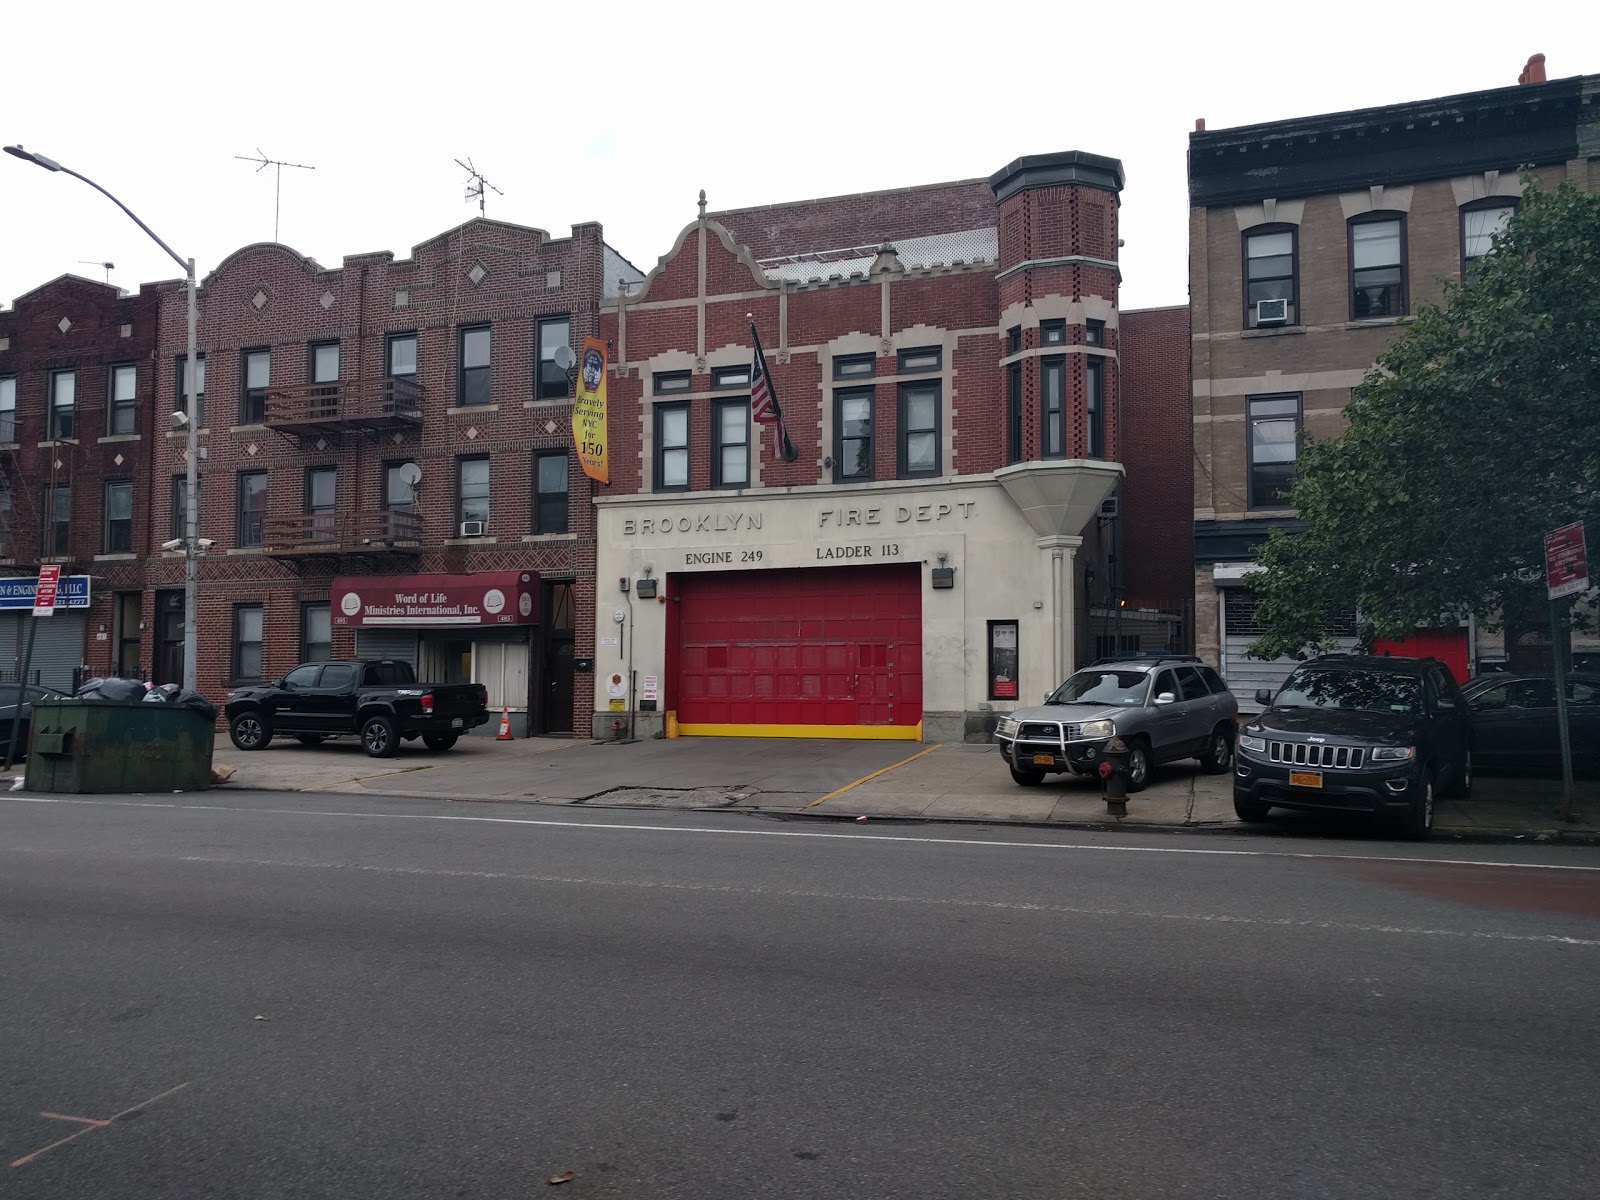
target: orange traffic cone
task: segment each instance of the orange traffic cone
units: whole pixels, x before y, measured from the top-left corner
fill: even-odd
[[[513,740],[511,732],[508,711],[508,707],[503,707],[502,717],[499,728],[497,740],[504,741]]]

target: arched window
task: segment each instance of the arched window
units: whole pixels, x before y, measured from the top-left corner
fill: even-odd
[[[1243,233],[1245,328],[1252,329],[1260,325],[1299,324],[1297,230],[1294,225],[1276,224],[1255,227]]]
[[[1379,211],[1356,216],[1349,222],[1348,235],[1351,287],[1350,318],[1356,320],[1403,316],[1408,310],[1405,223],[1404,213]]]
[[[1494,236],[1503,230],[1520,205],[1515,197],[1490,197],[1461,206],[1461,219],[1462,274],[1465,275],[1471,264],[1491,250]]]

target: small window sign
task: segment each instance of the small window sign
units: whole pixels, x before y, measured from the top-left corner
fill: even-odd
[[[1018,648],[1019,640],[1018,622],[1014,620],[989,621],[989,655],[990,699],[1015,700],[1019,694],[1018,666],[1019,662]]]

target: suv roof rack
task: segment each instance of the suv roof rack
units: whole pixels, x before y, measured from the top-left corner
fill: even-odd
[[[1147,656],[1134,654],[1100,658],[1086,665],[1090,668],[1117,663],[1126,663],[1142,665],[1152,668],[1160,664],[1170,662],[1193,663],[1203,663],[1202,659],[1195,655],[1176,655],[1166,654]]]

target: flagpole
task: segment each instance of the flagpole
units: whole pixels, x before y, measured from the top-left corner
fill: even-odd
[[[752,313],[747,313],[758,369],[767,389],[767,399],[772,411],[777,430],[778,455],[786,462],[796,461],[798,452],[789,437],[757,328]],[[752,386],[756,380],[752,377]]]

